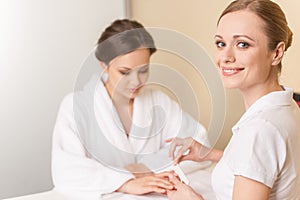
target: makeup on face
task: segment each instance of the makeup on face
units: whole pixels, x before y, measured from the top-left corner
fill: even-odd
[[[220,19],[215,36],[215,46],[216,44],[215,61],[222,77],[223,83],[226,88],[234,88],[241,89],[244,91],[259,86],[261,87],[268,79],[272,79],[270,75],[272,67],[270,62],[272,58],[268,45],[268,38],[264,31],[264,23],[258,16],[250,11],[244,10],[232,12],[225,15]]]
[[[145,83],[148,80],[149,72],[150,53],[148,49],[138,49],[134,51],[124,55],[119,56],[110,62],[107,71],[109,78],[108,83],[107,81],[106,87],[110,94],[115,97],[118,96],[122,96],[128,98],[134,98],[137,94],[139,90]]]

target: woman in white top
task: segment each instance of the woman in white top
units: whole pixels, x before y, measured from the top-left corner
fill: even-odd
[[[224,152],[216,149],[210,149],[190,138],[182,139],[178,138],[174,139],[170,151],[171,156],[178,162],[185,160],[192,160],[197,161],[210,160],[218,162],[212,174],[212,183],[217,199],[260,200],[274,199],[281,200],[285,199],[292,200],[300,199],[300,111],[292,98],[293,94],[292,90],[279,84],[278,77],[280,73],[284,54],[292,42],[292,33],[289,28],[284,14],[280,7],[275,3],[269,0],[238,0],[233,2],[224,10],[219,19],[215,38],[216,50],[215,59],[225,87],[239,89],[243,97],[246,111],[242,117],[232,129],[233,135]],[[181,183],[173,177],[176,189],[168,192],[169,199],[202,199],[201,195],[197,194],[189,187]],[[182,146],[181,151],[174,157],[174,150],[176,146]],[[188,155],[182,154],[189,149]]]
[[[200,142],[208,144],[205,128],[181,110],[178,105],[162,92],[156,91],[144,86],[148,78],[150,57],[156,50],[152,37],[141,24],[135,21],[125,19],[115,21],[102,33],[95,51],[95,55],[103,69],[103,73],[92,77],[83,89],[66,96],[61,104],[53,134],[52,167],[52,176],[55,189],[68,195],[83,199],[98,199],[103,195],[117,191],[132,194],[144,194],[152,192],[163,193],[173,188],[173,184],[169,182],[167,178],[172,172],[155,173],[172,164],[168,154],[168,149],[164,141],[170,137],[175,137],[183,133],[188,133],[184,136],[192,136]]]

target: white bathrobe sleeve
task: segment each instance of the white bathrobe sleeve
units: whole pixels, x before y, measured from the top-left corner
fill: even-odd
[[[169,155],[169,144],[164,141],[167,139],[178,137],[182,138],[191,137],[198,141],[206,146],[210,146],[210,145],[205,127],[182,110],[178,103],[173,100],[165,94],[159,91],[153,91],[152,97],[155,103],[154,104],[164,110],[164,114],[161,120],[165,122],[161,134],[160,145],[160,149],[156,153],[140,156],[137,161],[143,163],[153,171],[160,171],[165,168],[171,165],[172,161]]]
[[[165,109],[166,117],[166,121],[163,133],[163,141],[166,139],[176,137],[182,137],[180,138],[191,137],[193,138],[197,141],[207,146],[210,146],[207,133],[206,128],[187,113],[181,109],[181,108],[178,104],[178,103],[173,100],[168,96],[162,92],[156,91],[155,94],[156,98],[163,107]],[[164,147],[167,143],[161,143]]]
[[[116,190],[124,183],[134,176],[128,172],[120,172],[104,166],[95,160],[89,157],[86,151],[77,135],[77,131],[73,113],[73,95],[67,95],[64,99],[60,107],[53,135],[52,160],[52,176],[54,185],[56,190],[79,197],[81,196],[85,199],[99,199],[102,194],[110,193]]]

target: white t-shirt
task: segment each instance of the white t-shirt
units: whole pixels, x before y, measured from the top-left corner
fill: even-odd
[[[235,175],[240,175],[255,180],[264,184],[271,188],[270,199],[282,200],[286,199],[291,200],[300,199],[300,110],[292,98],[293,91],[286,87],[284,91],[273,92],[264,96],[255,102],[247,111],[232,129],[233,135],[228,145],[225,150],[222,158],[216,166],[213,172],[212,179],[212,185],[218,199],[232,199],[233,188]]]

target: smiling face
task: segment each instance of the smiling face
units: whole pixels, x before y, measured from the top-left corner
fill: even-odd
[[[105,86],[112,99],[123,99],[127,100],[132,99],[137,95],[140,88],[144,85],[148,78],[149,74],[149,68],[150,54],[149,49],[141,48],[127,54],[119,56],[115,58],[111,61],[106,69],[109,78]]]
[[[268,47],[268,38],[265,34],[264,27],[264,23],[258,16],[251,12],[246,10],[242,10],[240,11],[232,12],[225,15],[219,21],[215,38],[216,50],[215,59],[223,80],[224,86],[228,88],[236,88],[247,91],[249,89],[267,86],[274,81],[277,82],[277,73],[271,71],[277,68],[273,66],[274,51],[270,51]]]

